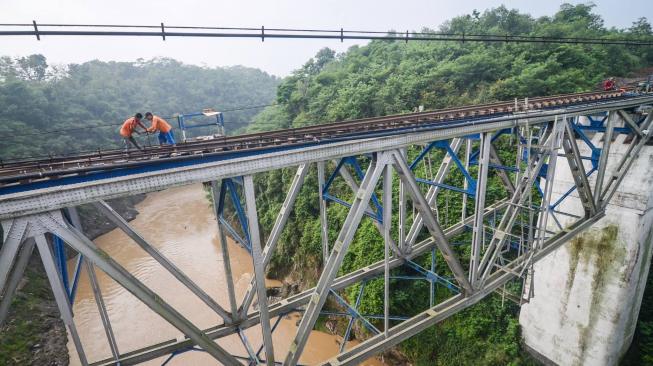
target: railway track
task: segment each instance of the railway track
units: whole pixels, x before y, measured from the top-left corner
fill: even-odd
[[[443,122],[464,119],[486,117],[586,103],[625,98],[628,92],[620,91],[600,91],[531,98],[518,101],[510,101],[444,109],[432,111],[351,120],[319,125],[234,136],[224,136],[212,140],[183,143],[176,146],[159,146],[145,148],[144,152],[136,151],[127,153],[122,150],[110,150],[91,152],[70,156],[50,156],[45,158],[11,161],[3,161],[0,165],[0,187],[34,182],[115,169],[134,167],[172,161],[184,160],[237,152],[265,149],[273,147],[325,142],[338,138],[364,138],[365,134],[399,129],[424,127]]]

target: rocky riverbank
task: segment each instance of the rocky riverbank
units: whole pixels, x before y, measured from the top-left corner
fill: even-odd
[[[69,365],[66,330],[61,319],[41,262],[36,250],[32,256],[24,277],[20,283],[7,320],[0,328],[0,365],[37,365],[60,366]],[[114,229],[115,225],[101,215],[90,205],[83,205],[78,209],[84,230],[88,237],[93,239]],[[139,213],[133,206],[145,199],[145,195],[137,195],[109,201],[110,205],[128,221],[133,220]]]

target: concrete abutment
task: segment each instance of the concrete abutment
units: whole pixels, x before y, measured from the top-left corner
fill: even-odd
[[[606,216],[593,226],[534,265],[534,296],[521,308],[520,319],[524,343],[532,354],[546,364],[569,365],[616,365],[627,350],[632,340],[650,265],[653,241],[653,146],[644,146],[606,209]],[[566,158],[560,155],[556,167],[556,182],[553,189],[552,202],[556,202],[574,183]],[[625,141],[626,135],[617,135],[611,146],[606,175],[608,179],[629,146]],[[585,211],[575,191],[555,209],[581,216]],[[590,156],[592,151],[581,141],[577,139],[582,156]],[[569,224],[574,218],[554,214],[563,227]],[[603,133],[596,133],[591,142],[599,148],[602,144]],[[596,176],[596,172],[589,177],[590,186],[594,189]],[[549,220],[549,228],[557,227],[556,220]],[[592,169],[590,162],[586,161],[585,171]]]

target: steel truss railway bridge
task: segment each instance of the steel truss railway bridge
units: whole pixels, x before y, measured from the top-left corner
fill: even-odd
[[[350,319],[341,351],[322,365],[354,365],[391,347],[498,291],[517,301],[529,301],[533,264],[602,218],[605,209],[639,152],[651,137],[653,95],[618,92],[593,92],[342,122],[318,126],[231,137],[131,153],[112,151],[2,163],[0,170],[0,217],[5,238],[0,252],[0,321],[5,319],[13,295],[35,246],[42,260],[59,309],[83,365],[129,365],[200,348],[225,365],[260,364],[298,365],[309,335],[319,316],[344,316]],[[224,308],[139,234],[104,200],[199,182],[211,185],[220,236],[229,304]],[[319,205],[322,228],[323,264],[316,287],[273,302],[266,297],[265,273],[309,170],[315,168],[318,176]],[[84,235],[75,207],[89,202],[216,313],[216,325],[207,329],[200,329]],[[95,274],[98,268],[184,334],[177,338],[130,351],[119,349]],[[99,360],[84,352],[71,310],[81,266],[86,267],[112,357]],[[275,222],[265,241],[259,227],[253,176],[277,169],[297,169]],[[362,218],[372,219],[384,243],[384,259],[347,274],[339,271]],[[390,282],[413,279],[428,280],[431,292],[413,295],[429,297],[430,305],[411,318],[389,312]],[[250,251],[255,274],[243,298],[236,298],[226,242],[227,234]],[[346,299],[341,292],[347,287],[366,282],[381,277],[385,284],[384,314],[360,314],[359,299]],[[279,319],[292,312],[303,314],[290,349],[276,350],[272,336]],[[461,221],[445,226],[443,208],[437,206],[437,196],[445,190],[463,195]],[[566,162],[576,183],[562,197],[552,197],[557,161]],[[344,204],[349,210],[334,241],[327,237],[327,205]],[[238,333],[248,353],[234,356],[214,341]],[[618,134],[628,134],[628,154],[611,163],[610,148]],[[356,320],[369,331],[369,338],[349,349],[344,347]],[[585,210],[582,215],[559,211],[559,203],[566,199],[580,199]],[[490,198],[487,194],[488,178],[496,175],[506,189],[501,198]],[[251,326],[261,330],[263,343],[258,350],[246,338],[243,331]],[[352,189],[351,197],[339,197],[329,189],[339,179]],[[77,252],[77,264],[69,277],[64,245]],[[420,265],[422,257],[446,263],[446,268]],[[436,299],[433,290],[441,285],[450,290],[450,296]],[[457,187],[449,178],[455,172],[462,174],[464,183]],[[424,173],[439,149],[434,175]],[[603,134],[602,146],[594,145],[588,135]],[[574,219],[572,225],[560,225],[560,214]],[[399,277],[395,269],[403,267],[415,275]],[[454,245],[455,241],[467,232],[472,238]],[[324,308],[330,297],[339,307]],[[228,210],[233,212],[234,220],[226,220]],[[580,151],[592,151],[590,156],[581,155]],[[513,161],[501,161],[508,154]]]

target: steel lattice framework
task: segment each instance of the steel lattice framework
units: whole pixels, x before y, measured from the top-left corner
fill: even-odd
[[[641,149],[650,140],[653,114],[648,112],[653,96],[641,95],[534,110],[527,109],[505,115],[466,117],[440,128],[404,130],[400,133],[361,137],[355,135],[329,143],[283,151],[264,151],[259,154],[176,168],[124,175],[91,182],[0,195],[0,211],[5,240],[0,252],[0,322],[5,319],[14,293],[34,247],[38,249],[62,317],[83,365],[127,365],[200,348],[223,364],[296,365],[319,316],[345,316],[350,319],[340,353],[323,365],[354,365],[397,344],[497,291],[520,302],[529,300],[533,264],[603,217],[604,211]],[[196,182],[210,183],[221,241],[230,307],[222,307],[133,228],[104,200],[111,198]],[[264,276],[311,168],[317,171],[320,211],[323,264],[317,286],[275,302],[268,301]],[[89,202],[219,316],[223,323],[201,330],[84,235],[74,206]],[[125,352],[119,350],[94,269],[98,268],[183,333],[184,337]],[[85,353],[75,326],[72,304],[80,267],[86,266],[112,358],[97,361]],[[265,241],[260,231],[253,175],[293,167],[297,169],[274,224]],[[384,259],[349,273],[338,275],[362,219],[372,220],[384,245]],[[411,318],[389,313],[390,281],[425,280],[430,284],[429,306]],[[225,236],[231,236],[251,253],[255,274],[242,300],[236,297]],[[303,313],[297,332],[284,358],[275,360],[272,334],[280,318],[291,312]],[[367,281],[384,278],[384,314],[361,314],[358,309]],[[554,202],[552,195],[557,163],[562,160],[570,167],[576,184]],[[344,204],[349,210],[334,241],[328,237],[327,205]],[[627,155],[619,158],[614,171],[607,171],[610,147],[617,133],[631,134]],[[438,199],[448,192],[464,197],[459,221],[453,224]],[[238,333],[248,353],[245,357],[232,355],[214,340]],[[356,320],[371,334],[368,339],[352,348],[344,350]],[[565,199],[580,199],[584,208],[583,216],[558,211],[558,204]],[[242,332],[251,326],[261,328],[263,343],[257,351]],[[73,278],[67,274],[64,244],[79,254]],[[495,175],[506,189],[499,197],[487,194],[489,178]],[[342,197],[330,190],[336,180],[351,189],[350,197]],[[342,290],[355,284],[361,284],[357,299],[345,299]],[[592,146],[587,134],[604,134],[602,147]],[[434,295],[437,285],[449,289],[450,296],[437,300]],[[572,216],[576,221],[565,227],[559,225],[557,215]],[[578,143],[587,143],[593,155],[581,156]],[[505,286],[516,279],[518,292],[510,294]],[[431,267],[425,267],[416,259],[430,255]],[[414,276],[396,274],[399,267],[411,270]],[[339,306],[324,307],[330,296]],[[225,217],[228,209],[234,210],[234,221]],[[436,257],[447,267],[435,269]],[[434,175],[426,168],[439,164]],[[257,309],[251,308],[255,298],[259,299]],[[501,161],[507,155],[514,161]]]

